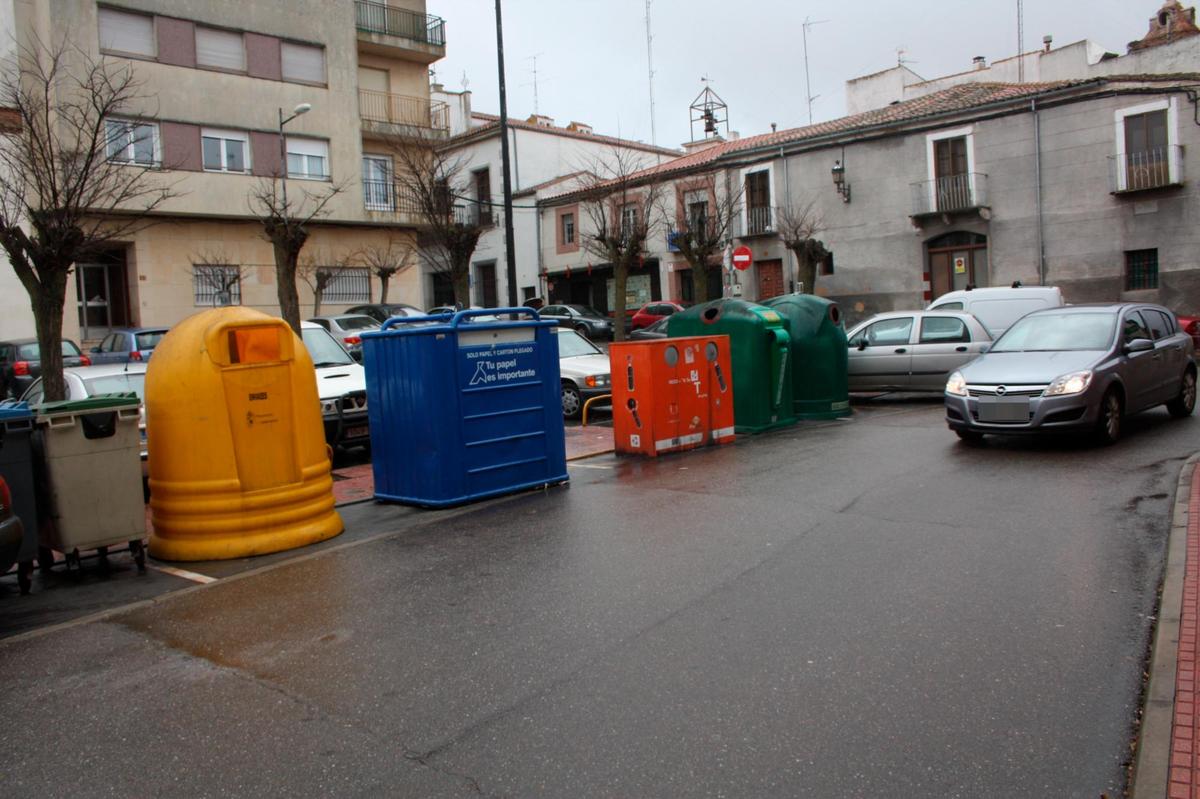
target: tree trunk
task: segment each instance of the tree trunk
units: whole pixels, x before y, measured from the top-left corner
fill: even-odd
[[[469,285],[469,265],[467,268],[457,269],[453,276],[453,286],[455,302],[462,307],[466,308],[470,306]]]
[[[314,290],[313,309],[313,316],[320,316],[321,310],[321,306],[323,299],[323,289]]]
[[[33,300],[32,307],[39,346],[44,396],[42,401],[55,401],[67,399],[63,373],[62,334],[66,289],[69,266],[41,268],[42,282]]]
[[[703,262],[691,265],[693,288],[693,299],[698,304],[708,301],[708,264]]]
[[[281,316],[298,336],[302,336],[300,320],[301,314],[299,297],[296,284],[299,250],[291,251],[283,244],[277,242],[273,244],[276,265],[277,293]]]
[[[629,267],[629,256],[624,255],[614,261],[614,312],[613,331],[614,341],[624,341],[626,337],[625,328],[626,306],[626,290]]]
[[[380,304],[387,304],[388,298],[388,291],[390,275],[383,274],[379,276],[381,289],[380,294]]]
[[[817,268],[817,264],[805,251],[796,251],[796,256],[798,265],[797,272],[797,282],[796,291],[800,293],[813,294],[815,291],[815,284]]]

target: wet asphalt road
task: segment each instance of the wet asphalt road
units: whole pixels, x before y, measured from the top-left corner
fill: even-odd
[[[654,462],[599,458],[572,465],[572,487],[524,495],[433,520],[372,503],[344,508],[345,521],[359,530],[398,532],[261,572],[233,577],[112,618],[1,645],[0,796],[90,795],[695,796],[1114,796],[1121,790],[1166,537],[1169,496],[1182,461],[1200,448],[1200,420],[1172,421],[1161,409],[1128,422],[1125,442],[1101,451],[1073,441],[996,441],[979,448],[962,445],[944,427],[937,403],[876,402],[860,408],[854,420],[811,425]]]

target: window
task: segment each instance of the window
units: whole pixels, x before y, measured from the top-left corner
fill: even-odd
[[[1131,311],[1126,316],[1123,325],[1123,331],[1124,341],[1127,343],[1137,339],[1143,339],[1152,340],[1151,334],[1147,328],[1144,321],[1141,316],[1137,311]]]
[[[368,210],[394,210],[394,201],[392,177],[392,161],[390,156],[380,155],[363,155],[363,173],[364,201]]]
[[[1143,309],[1141,313],[1149,328],[1155,340],[1159,340],[1170,335],[1170,327],[1166,322],[1166,318],[1164,314],[1150,309]]]
[[[859,339],[864,340],[867,346],[891,346],[909,343],[913,322],[911,317],[893,319],[882,320],[871,325],[854,338],[857,345]]]
[[[115,162],[151,166],[159,162],[159,151],[158,128],[157,124],[133,121],[109,119],[105,122],[106,152],[108,160]]]
[[[328,163],[328,141],[289,137],[286,142],[288,175],[293,178],[322,180],[329,178]]]
[[[573,213],[566,213],[561,216],[562,234],[562,243],[566,245],[574,244],[575,240],[575,221]]]
[[[819,275],[834,275],[834,257],[832,252],[829,252],[826,257],[819,262]]]
[[[196,62],[200,66],[240,72],[246,71],[246,59],[243,38],[241,33],[197,26],[195,30],[196,50]]]
[[[621,207],[620,214],[620,233],[622,239],[629,239],[635,234],[637,223],[637,205],[630,203]]]
[[[475,193],[479,210],[479,225],[488,226],[493,225],[493,219],[491,202],[492,194],[490,186],[490,173],[488,168],[472,171]]]
[[[1161,321],[1158,325],[1163,332],[1163,337],[1173,335],[1178,332],[1173,315],[1169,313],[1165,313],[1161,311],[1146,311],[1147,316],[1156,315]],[[1152,328],[1156,325],[1152,322]]]
[[[99,31],[100,47],[102,51],[153,58],[156,54],[154,22],[152,17],[108,8],[99,8]]]
[[[769,173],[765,170],[747,174],[745,192],[747,200],[747,235],[755,235],[770,232],[771,228],[771,217],[769,183]]]
[[[922,320],[919,343],[930,344],[969,342],[971,337],[965,324],[961,319],[949,317],[927,317]]]
[[[1158,289],[1158,262],[1157,249],[1145,249],[1147,250],[1126,251],[1125,256],[1125,290],[1130,291],[1152,289]]]
[[[281,42],[281,50],[282,78],[286,81],[292,81],[305,83],[322,84],[326,83],[325,72],[325,58],[324,49],[318,46],[297,44],[289,42]]]
[[[193,265],[193,279],[194,305],[199,307],[241,305],[240,287],[241,269],[238,265],[198,265]]]
[[[342,269],[332,276],[324,290],[322,298],[324,302],[335,303],[345,303],[370,302],[370,270],[365,267],[348,267]]]
[[[1167,111],[1163,109],[1124,117],[1125,150],[1124,157],[1126,176],[1125,189],[1134,190],[1163,186],[1169,183],[1168,156]]]
[[[205,129],[202,132],[202,158],[204,171],[214,171],[244,173],[249,172],[248,143],[247,134],[236,131]]]
[[[686,219],[689,230],[695,233],[703,233],[707,225],[708,215],[708,199],[706,191],[690,191],[685,194],[684,200],[686,209]]]

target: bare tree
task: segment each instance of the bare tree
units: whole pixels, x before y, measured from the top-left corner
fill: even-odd
[[[695,301],[700,303],[714,298],[711,294],[713,287],[708,285],[709,272],[715,261],[719,264],[720,257],[731,236],[734,221],[741,208],[742,190],[718,186],[718,172],[710,172],[697,179],[676,183],[676,210],[673,243],[691,267]]]
[[[816,207],[816,199],[795,206],[781,207],[777,209],[777,223],[779,233],[786,247],[794,253],[798,264],[797,289],[804,293],[814,293],[818,265],[830,256],[830,252],[817,237],[825,228],[824,218]]]
[[[621,341],[625,338],[626,288],[630,269],[644,258],[646,241],[662,225],[662,184],[643,171],[649,164],[641,155],[616,146],[609,154],[597,157],[579,179],[583,186],[580,202],[581,215],[588,223],[580,236],[587,253],[612,264],[614,277],[614,340]]]
[[[414,247],[407,240],[403,241],[394,237],[389,237],[385,246],[369,245],[363,248],[362,259],[372,273],[379,279],[381,287],[380,302],[385,305],[388,301],[389,283],[391,279],[411,266]]]
[[[246,267],[237,263],[221,248],[203,250],[193,256],[191,269],[194,285],[205,288],[207,294],[213,295],[213,304],[217,306],[240,304],[241,289]]]
[[[338,278],[346,273],[355,258],[355,254],[347,253],[337,257],[333,257],[322,251],[317,251],[301,259],[298,265],[297,274],[309,287],[313,295],[313,316],[319,316],[325,292]]]
[[[277,294],[282,318],[293,328],[297,335],[301,335],[301,313],[296,281],[300,254],[310,235],[309,226],[314,220],[328,215],[328,204],[347,187],[345,183],[321,183],[319,189],[311,190],[305,184],[312,181],[293,181],[292,197],[285,197],[282,176],[261,179],[252,191],[249,199],[251,210],[263,224],[265,237],[272,244],[276,272]]]
[[[0,137],[0,242],[31,301],[39,344],[46,400],[65,398],[61,341],[66,291],[73,264],[95,256],[153,223],[152,213],[176,194],[158,171],[152,128],[136,120],[150,102],[128,64],[97,60],[65,39],[53,46],[36,39],[20,47],[0,82],[0,105],[11,110],[15,130]]]
[[[470,305],[469,288],[470,260],[481,236],[495,221],[496,214],[480,214],[480,203],[463,195],[466,161],[444,152],[406,146],[397,146],[395,151],[398,168],[395,177],[398,193],[397,202],[405,202],[420,219],[422,228],[417,240],[419,257],[433,273],[447,275],[453,286],[455,302],[464,306]]]

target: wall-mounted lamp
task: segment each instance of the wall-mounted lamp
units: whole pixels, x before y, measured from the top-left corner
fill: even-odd
[[[851,186],[845,179],[845,169],[840,160],[836,160],[831,170],[833,182],[838,193],[842,196],[843,202],[848,203],[851,201]]]

